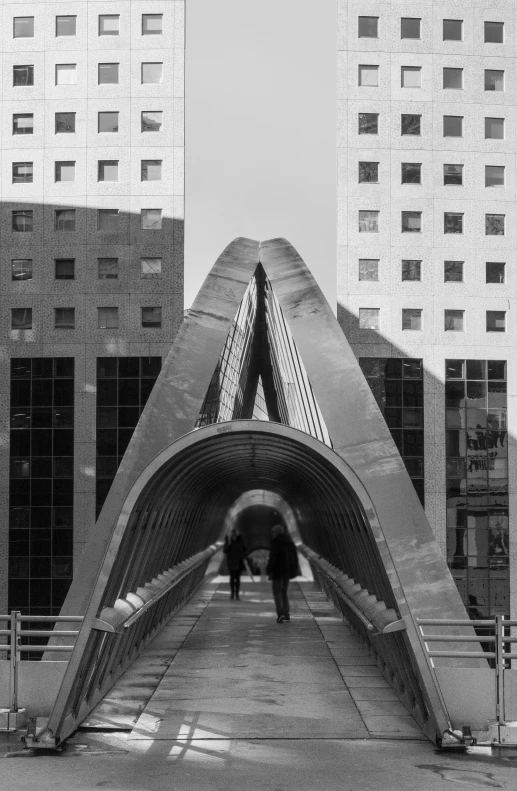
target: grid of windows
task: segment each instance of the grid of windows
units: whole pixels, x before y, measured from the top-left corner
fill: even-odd
[[[29,614],[58,614],[72,578],[73,546],[74,380],[74,358],[15,358],[11,359],[9,535],[9,584],[8,607]]]
[[[161,357],[103,357],[97,359],[97,424],[96,447],[97,460],[96,481],[96,512],[98,516],[126,449],[161,368]]]
[[[447,519],[447,559],[458,588],[471,617],[482,618],[509,614],[508,449],[506,361],[449,359],[446,363],[445,405],[446,409]]]
[[[424,412],[423,389],[423,367],[421,359],[407,358],[359,358],[359,364],[389,428],[393,438],[402,457],[420,500],[424,505]]]

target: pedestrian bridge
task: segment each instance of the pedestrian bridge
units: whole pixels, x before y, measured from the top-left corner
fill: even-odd
[[[399,453],[349,345],[315,281],[295,250],[283,238],[263,243],[238,238],[223,252],[206,280],[167,357],[90,538],[61,614],[85,616],[46,730],[37,736],[37,745],[56,746],[76,730],[203,581],[210,563],[220,548],[223,528],[235,504],[255,491],[266,492],[284,507],[284,520],[311,567],[317,584],[337,605],[409,713],[431,739],[442,734],[467,715],[453,684],[446,700],[440,692],[421,637],[417,619],[466,619],[466,613]],[[217,629],[218,616],[225,620],[229,645],[236,639],[236,655],[253,652],[253,641],[264,633],[276,652],[286,639],[286,651],[300,650],[300,636],[307,635],[307,651],[320,626],[317,620],[290,626],[286,633],[276,633],[264,616],[266,589],[249,589],[240,615],[223,614],[218,591],[197,626],[200,638]],[[297,587],[300,610],[308,614],[315,589]],[[185,661],[184,684],[197,688],[195,665]],[[332,628],[342,631],[341,643],[349,641],[348,629],[336,621]],[[212,660],[217,664],[221,655],[214,643]],[[458,627],[457,633],[474,635],[470,627]],[[333,652],[328,642],[315,651]],[[236,623],[244,630],[240,637],[233,628]],[[331,674],[337,680],[339,660]],[[353,693],[343,689],[342,701]]]

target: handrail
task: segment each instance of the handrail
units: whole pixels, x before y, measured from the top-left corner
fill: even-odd
[[[399,617],[393,608],[387,608],[385,603],[377,598],[346,574],[331,564],[300,541],[296,547],[307,559],[311,563],[315,565],[324,576],[333,589],[342,600],[348,609],[355,614],[373,637],[407,629],[403,618]]]
[[[111,633],[118,633],[130,627],[174,587],[193,571],[204,563],[224,546],[222,542],[218,541],[202,551],[161,573],[150,582],[121,598],[117,599],[112,607],[105,607],[93,622],[92,629]],[[50,649],[54,651],[54,646]]]

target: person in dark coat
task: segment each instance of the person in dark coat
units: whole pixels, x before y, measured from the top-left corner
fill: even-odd
[[[245,570],[244,560],[246,556],[246,549],[241,535],[236,528],[231,530],[230,535],[225,537],[225,543],[223,550],[227,557],[227,562],[230,578],[231,599],[239,600],[240,580],[241,573]]]
[[[300,574],[297,551],[293,541],[280,524],[276,524],[272,528],[271,533],[272,537],[269,560],[267,568],[268,578],[272,580],[272,589],[277,615],[277,622],[281,623],[290,620],[290,611],[288,595],[288,589],[289,581]]]

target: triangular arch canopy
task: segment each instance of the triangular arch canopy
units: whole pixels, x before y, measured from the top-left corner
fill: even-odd
[[[64,739],[106,692],[154,632],[174,610],[172,600],[147,609],[145,618],[119,636],[96,631],[103,614],[140,606],[157,579],[203,555],[220,537],[230,505],[247,491],[261,489],[275,492],[292,507],[303,544],[353,579],[365,594],[385,604],[405,625],[405,631],[383,636],[373,647],[396,685],[407,693],[409,703],[431,730],[445,730],[448,721],[419,637],[417,617],[466,619],[466,612],[392,437],[351,349],[319,287],[297,252],[284,238],[260,242],[240,238],[226,248],[207,277],[172,346],[126,452],[95,527],[91,529],[87,547],[62,613],[86,616],[49,724],[50,739]]]

